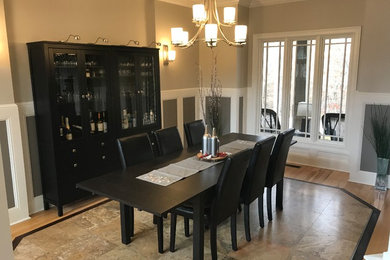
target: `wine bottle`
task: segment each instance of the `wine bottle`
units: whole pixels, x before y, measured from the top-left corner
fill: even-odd
[[[103,132],[104,130],[103,122],[102,121],[100,116],[100,112],[98,112],[98,120],[96,126],[97,124],[97,128],[98,132]]]
[[[96,130],[95,125],[95,123],[93,119],[92,111],[91,110],[89,114],[90,120],[90,133],[93,134],[94,134]]]
[[[106,115],[104,111],[102,112],[103,120],[103,132],[106,133],[108,132],[108,129]]]
[[[210,153],[209,144],[210,135],[208,133],[208,128],[206,123],[205,127],[205,131],[204,134],[202,138],[202,155],[206,155],[206,154],[208,155]]]
[[[72,140],[73,138],[73,136],[70,128],[69,119],[68,117],[65,117],[65,136],[66,140]]]
[[[122,114],[122,129],[128,129],[129,127],[129,123],[127,109],[123,109]]]
[[[150,122],[152,125],[155,121],[155,117],[152,109],[150,109]]]
[[[64,116],[61,116],[61,123],[59,128],[59,132],[61,139],[64,137],[65,127],[64,120]]]
[[[211,146],[210,150],[211,150],[210,152],[212,156],[213,157],[217,157],[219,148],[219,142],[218,138],[216,134],[216,130],[214,126],[213,128],[212,133],[211,139],[210,137],[211,142]]]

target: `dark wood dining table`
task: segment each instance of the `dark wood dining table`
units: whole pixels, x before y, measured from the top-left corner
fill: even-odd
[[[76,187],[100,195],[107,197],[120,203],[121,231],[122,243],[127,244],[131,242],[131,237],[134,231],[131,224],[134,220],[132,213],[131,207],[140,209],[158,216],[162,216],[185,202],[192,201],[194,211],[193,228],[193,259],[203,259],[204,253],[204,202],[207,192],[216,185],[223,163],[220,163],[167,186],[162,186],[141,180],[136,178],[138,176],[182,160],[195,155],[199,152],[200,147],[191,147],[182,151],[163,156],[158,157],[153,160],[138,164],[127,168],[126,170],[113,172],[108,174],[78,183]],[[221,145],[237,140],[258,141],[267,137],[267,135],[258,136],[234,133],[230,133],[220,138]]]

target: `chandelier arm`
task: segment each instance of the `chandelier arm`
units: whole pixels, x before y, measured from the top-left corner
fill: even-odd
[[[223,40],[230,45],[236,45],[236,43],[232,41],[229,40],[225,35],[221,27],[218,27],[219,30],[223,38],[222,40]]]

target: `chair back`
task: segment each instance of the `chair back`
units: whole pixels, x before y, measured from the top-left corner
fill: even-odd
[[[253,149],[242,187],[241,194],[241,199],[245,204],[249,204],[263,194],[265,185],[266,178],[268,167],[271,151],[275,141],[275,136],[271,136],[256,143]]]
[[[236,212],[239,201],[241,188],[245,175],[246,168],[247,168],[251,152],[251,150],[245,150],[230,156],[232,157],[227,158],[221,171],[216,187],[216,194],[212,202],[210,216],[210,220],[211,224],[217,225],[232,215]]]
[[[177,151],[181,151],[183,148],[180,136],[177,128],[175,127],[171,127],[169,128],[161,129],[154,132],[159,152],[159,155],[164,155],[172,153]]]
[[[139,163],[149,160],[153,160],[154,156],[151,144],[148,135],[145,133],[137,135],[126,137],[121,138],[117,139],[117,142],[119,153],[122,169],[125,169],[130,166]]]
[[[324,115],[322,115],[321,120],[323,126],[324,132],[327,135],[336,135],[340,136],[342,129],[343,125],[342,125],[345,121],[345,114],[333,113],[327,113]]]
[[[295,129],[291,128],[283,132],[278,135],[273,148],[272,151],[269,163],[266,180],[266,187],[270,188],[284,178],[284,174],[285,166],[288,154],[292,139],[294,135]]]
[[[196,120],[196,121],[185,123],[184,126],[185,133],[188,146],[189,147],[191,147],[202,143],[202,139],[205,129],[205,127],[203,123],[203,120]]]
[[[261,111],[261,127],[267,129],[279,129],[281,128],[279,120],[277,114],[274,110],[266,108],[262,108]],[[265,131],[270,132],[275,132],[273,131],[267,130]]]

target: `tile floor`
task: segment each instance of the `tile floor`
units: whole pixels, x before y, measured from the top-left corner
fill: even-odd
[[[252,242],[246,242],[243,221],[243,213],[238,215],[237,224],[238,251],[232,251],[230,241],[230,221],[226,221],[218,227],[218,249],[219,259],[350,259],[371,215],[372,210],[342,191],[334,188],[288,179],[286,179],[284,191],[284,211],[273,211],[274,219],[271,223],[265,218],[265,228],[259,228],[257,213],[257,202],[251,204],[251,226]],[[135,235],[130,245],[122,245],[120,237],[119,212],[119,204],[111,201],[52,226],[23,238],[15,250],[15,259],[188,259],[192,259],[192,237],[185,238],[182,217],[178,217],[176,240],[176,253],[169,252],[169,217],[164,222],[164,254],[158,254],[156,228],[152,223],[152,215],[143,211],[135,211]],[[209,244],[209,232],[205,231],[205,259],[211,259]]]

